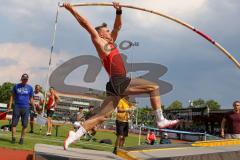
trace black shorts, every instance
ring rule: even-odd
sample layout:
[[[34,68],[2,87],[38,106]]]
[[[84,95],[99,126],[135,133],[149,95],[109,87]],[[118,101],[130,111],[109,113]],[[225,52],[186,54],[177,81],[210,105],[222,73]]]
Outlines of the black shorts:
[[[47,110],[47,117],[53,117],[54,111],[52,110]]]
[[[131,80],[130,78],[126,77],[111,77],[109,81],[106,85],[106,90],[107,96],[118,96],[122,97],[126,95],[123,95],[124,92],[129,85],[129,84]]]
[[[128,122],[123,122],[116,120],[116,135],[119,136],[119,135],[122,136],[127,137],[128,135],[129,126]]]

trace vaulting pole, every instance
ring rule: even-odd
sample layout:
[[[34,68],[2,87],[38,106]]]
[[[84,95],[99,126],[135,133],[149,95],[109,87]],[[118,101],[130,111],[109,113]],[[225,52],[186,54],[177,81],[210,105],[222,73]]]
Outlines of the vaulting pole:
[[[49,86],[48,88],[49,84],[49,80],[51,68],[52,62],[52,58],[55,42],[56,35],[57,29],[58,17],[60,5],[60,3],[58,3],[58,4],[55,20],[54,26],[54,30],[52,38],[52,42],[50,52],[49,58],[48,69],[46,81],[45,87],[44,100],[43,109],[41,115],[37,116],[39,117],[37,118],[44,119],[44,113],[47,101],[47,93]],[[44,124],[45,125],[40,125],[40,135],[42,131],[42,126],[46,125]]]
[[[166,14],[164,14],[160,12],[147,9],[130,5],[120,4],[121,7],[127,8],[134,9],[151,13],[157,15],[158,15],[165,18],[175,22],[193,31],[207,40],[211,43],[217,48],[224,54],[240,69],[240,64],[227,50],[218,43],[211,38],[211,37],[204,33],[198,30],[192,26],[176,18],[170,16]],[[75,7],[86,6],[113,6],[113,4],[111,3],[72,3],[74,4],[70,4]],[[63,7],[63,4],[59,4],[60,7]]]

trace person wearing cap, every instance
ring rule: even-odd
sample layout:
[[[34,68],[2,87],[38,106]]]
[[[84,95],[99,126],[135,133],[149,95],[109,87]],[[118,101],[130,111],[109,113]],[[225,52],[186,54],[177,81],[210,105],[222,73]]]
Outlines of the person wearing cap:
[[[129,96],[125,96],[127,97],[122,98],[119,102],[117,106],[116,123],[116,133],[117,137],[115,142],[115,146],[113,152],[115,154],[117,153],[117,149],[123,147],[125,142],[125,138],[128,136],[129,128],[129,121],[128,123],[130,116],[130,112],[133,111],[134,105],[130,102],[129,101]]]
[[[19,144],[23,144],[23,140],[26,132],[26,130],[28,123],[30,108],[30,103],[32,106],[34,105],[33,100],[33,87],[27,84],[29,77],[26,73],[21,76],[21,83],[19,83],[14,86],[12,90],[12,94],[10,97],[9,103],[8,106],[8,111],[12,108],[13,100],[14,102],[13,114],[12,119],[12,143],[15,143],[16,141],[16,127],[18,123],[20,116],[21,118],[22,126],[21,137],[19,141]]]
[[[168,138],[168,134],[166,133],[164,133],[160,141],[160,144],[171,144],[170,138],[169,140]]]

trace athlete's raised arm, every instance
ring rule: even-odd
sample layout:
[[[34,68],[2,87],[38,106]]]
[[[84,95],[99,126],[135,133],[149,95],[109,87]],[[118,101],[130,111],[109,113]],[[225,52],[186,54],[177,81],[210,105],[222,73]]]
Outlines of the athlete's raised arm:
[[[111,35],[113,39],[113,41],[116,41],[118,34],[119,30],[120,31],[122,24],[122,20],[121,16],[122,12],[121,7],[119,4],[120,3],[114,2],[113,1],[113,5],[116,10],[116,15],[113,29],[111,33]]]
[[[66,3],[63,4],[63,5],[76,19],[82,27],[86,29],[91,36],[92,40],[96,42],[96,41],[100,40],[100,38],[97,31],[95,29],[92,25],[87,19],[87,18],[84,17],[79,14],[71,5],[72,4]]]

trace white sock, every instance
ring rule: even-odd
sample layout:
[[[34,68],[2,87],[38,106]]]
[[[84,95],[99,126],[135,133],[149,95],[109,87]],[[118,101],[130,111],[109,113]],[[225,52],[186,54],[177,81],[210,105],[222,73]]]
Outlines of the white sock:
[[[75,135],[74,140],[77,140],[86,133],[86,131],[81,125],[80,127],[77,131]]]
[[[164,118],[163,113],[161,109],[158,109],[154,111],[154,113],[156,117],[157,122],[164,120]]]

